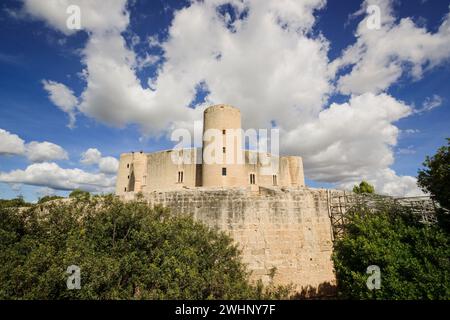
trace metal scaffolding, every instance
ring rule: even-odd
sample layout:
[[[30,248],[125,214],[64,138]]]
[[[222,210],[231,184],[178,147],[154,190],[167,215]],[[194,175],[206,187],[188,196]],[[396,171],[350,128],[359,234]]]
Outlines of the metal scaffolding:
[[[432,224],[437,223],[437,217],[436,213],[439,207],[432,198],[427,196],[417,197],[396,198],[394,197],[366,194],[363,195],[343,192],[338,194],[330,192],[328,194],[329,215],[331,222],[333,240],[341,238],[343,236],[348,219],[352,215],[358,212],[374,213],[380,210],[380,208],[388,208],[392,209],[399,208],[408,208],[412,214],[416,214],[422,224]]]

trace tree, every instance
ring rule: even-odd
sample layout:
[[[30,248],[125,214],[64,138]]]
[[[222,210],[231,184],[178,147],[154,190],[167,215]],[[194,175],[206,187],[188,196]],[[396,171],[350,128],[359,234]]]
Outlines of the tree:
[[[375,193],[375,189],[372,185],[365,181],[362,181],[359,185],[355,185],[353,189],[353,192],[359,194],[373,194]]]
[[[344,237],[336,241],[333,256],[339,294],[341,298],[362,299],[450,299],[450,243],[448,235],[437,225],[428,226],[420,223],[418,218],[408,208],[396,207],[386,204],[380,204],[380,208],[374,211],[366,208],[359,208],[347,217],[347,223]],[[369,290],[367,283],[368,277],[367,270],[368,266],[379,266],[381,273],[381,290]]]
[[[285,296],[286,292],[275,288],[264,290],[249,284],[248,275],[237,248],[226,234],[212,230],[188,216],[176,216],[161,207],[151,208],[143,202],[124,203],[112,196],[87,200],[74,198],[70,203],[55,202],[43,207],[36,206],[26,211],[0,209],[0,295],[0,299],[235,299]],[[77,265],[81,271],[81,290],[68,290],[66,286],[67,277],[66,270],[71,265]]]
[[[89,199],[90,195],[90,193],[89,192],[78,189],[74,189],[69,195],[69,198],[80,198]]]
[[[440,148],[435,155],[431,157],[427,157],[423,165],[426,168],[419,170],[418,179],[418,185],[422,188],[424,192],[430,193],[434,199],[438,201],[441,206],[450,210],[450,138],[447,138],[448,145]]]
[[[52,196],[48,195],[49,196],[43,196],[43,197],[39,199],[37,203],[40,204],[54,200],[62,199],[64,197],[53,195]]]

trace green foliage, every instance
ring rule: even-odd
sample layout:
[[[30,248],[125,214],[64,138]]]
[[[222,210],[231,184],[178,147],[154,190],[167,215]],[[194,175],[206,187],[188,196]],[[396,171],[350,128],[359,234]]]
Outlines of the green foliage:
[[[45,196],[39,199],[37,203],[40,204],[51,201],[59,199],[61,199],[64,197],[54,195],[52,196]]]
[[[357,194],[373,194],[375,193],[375,189],[372,185],[365,181],[362,181],[359,185],[355,185],[353,189],[353,192]]]
[[[237,299],[267,297],[286,297],[289,293],[285,287],[254,287],[248,283],[248,274],[240,259],[239,251],[228,236],[210,229],[187,216],[173,216],[165,209],[158,207],[153,209],[143,202],[124,203],[111,196],[88,200],[75,198],[69,203],[52,203],[44,207],[37,206],[25,211],[0,209],[0,299]],[[66,270],[71,264],[81,267],[81,290],[68,290],[66,286],[67,277]]]
[[[0,208],[12,208],[23,207],[27,207],[31,206],[31,204],[26,202],[21,195],[18,198],[6,200],[7,199],[0,199]]]
[[[79,198],[88,199],[90,198],[90,194],[89,192],[77,189],[75,189],[69,194],[69,198]]]
[[[418,185],[426,192],[430,193],[435,200],[441,205],[441,207],[447,210],[440,210],[438,213],[439,224],[445,229],[447,233],[450,233],[450,212],[449,214],[450,206],[450,139],[447,139],[449,145],[441,147],[433,157],[427,157],[424,163],[424,170],[419,170],[418,181]]]
[[[406,209],[401,207],[395,208],[385,205],[376,212],[370,212],[364,208],[349,218],[345,236],[336,242],[333,257],[338,284],[339,293],[342,298],[361,299],[450,299],[450,242],[447,234],[437,226],[429,226],[419,223],[417,218]],[[368,290],[366,283],[369,276],[366,272],[370,265],[378,265],[381,270],[381,290]]]

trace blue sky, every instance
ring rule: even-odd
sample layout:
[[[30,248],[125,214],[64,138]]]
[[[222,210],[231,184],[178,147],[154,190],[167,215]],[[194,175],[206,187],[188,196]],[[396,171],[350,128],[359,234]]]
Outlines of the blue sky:
[[[417,195],[414,178],[425,157],[433,153],[450,135],[450,32],[448,23],[449,1],[436,0],[380,1],[285,1],[285,8],[275,3],[261,5],[256,1],[118,1],[107,8],[72,0],[80,5],[82,30],[74,32],[64,29],[65,6],[52,10],[50,5],[31,0],[3,1],[0,8],[0,130],[0,194],[0,198],[11,198],[20,194],[32,202],[44,194],[66,194],[71,188],[79,187],[98,192],[108,192],[114,190],[114,158],[118,159],[121,153],[133,150],[155,151],[173,146],[167,137],[171,129],[199,119],[202,108],[212,103],[230,103],[240,108],[248,126],[263,128],[275,120],[285,134],[281,149],[304,157],[308,186],[346,188],[362,178],[372,181],[381,192],[403,195]],[[369,17],[364,8],[375,3],[381,10],[381,30],[365,30],[364,23]],[[97,9],[103,16],[103,23],[89,18]],[[76,117],[74,127],[68,127],[70,113]],[[403,47],[396,47],[399,41],[405,41]],[[199,93],[200,82],[205,90]],[[411,24],[401,24],[406,18]],[[369,77],[379,72],[375,80]],[[45,88],[43,81],[52,84]]]

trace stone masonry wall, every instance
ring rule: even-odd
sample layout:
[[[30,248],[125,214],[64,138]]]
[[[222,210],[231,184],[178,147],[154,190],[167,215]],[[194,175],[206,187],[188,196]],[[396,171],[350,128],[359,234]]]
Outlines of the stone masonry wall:
[[[331,259],[332,249],[332,231],[328,208],[328,190],[323,190],[303,188],[295,189],[273,189],[259,188],[259,192],[248,189],[223,189],[197,188],[183,190],[146,193],[145,198],[153,205],[159,204],[169,208],[174,212],[180,214],[193,214],[194,218],[212,227],[216,227],[226,232],[238,243],[243,255],[243,260],[251,271],[253,280],[262,279],[267,285],[271,269],[275,267],[277,271],[274,280],[275,284],[286,284],[293,283],[300,289],[307,286],[317,287],[324,283],[336,283]]]

